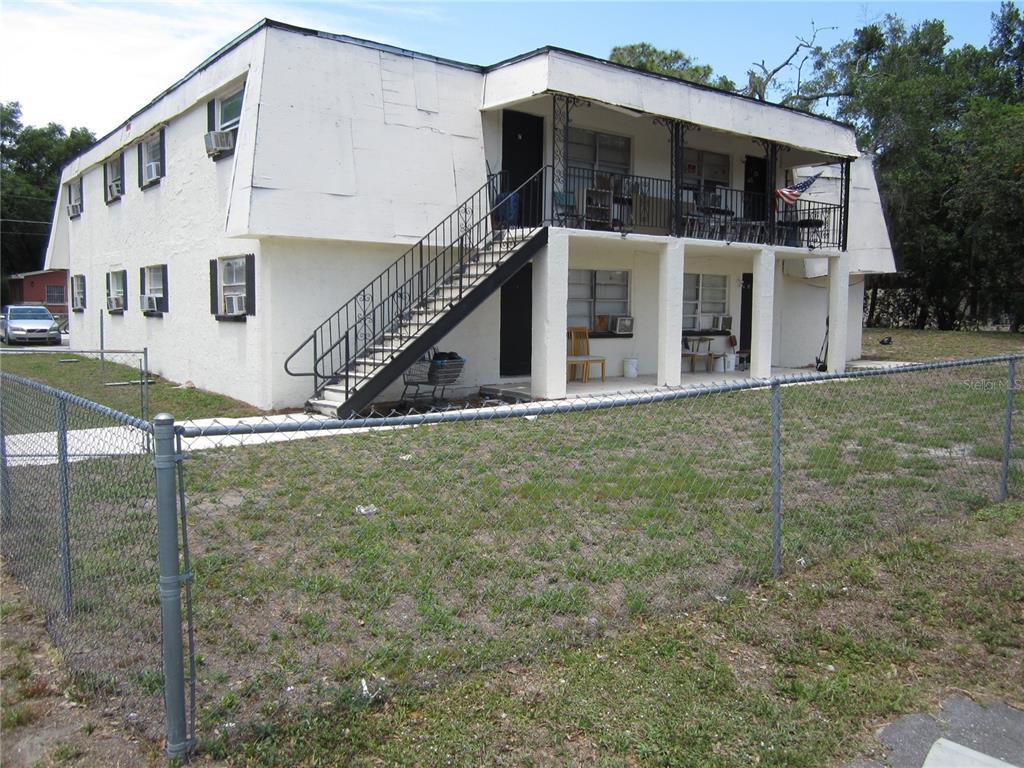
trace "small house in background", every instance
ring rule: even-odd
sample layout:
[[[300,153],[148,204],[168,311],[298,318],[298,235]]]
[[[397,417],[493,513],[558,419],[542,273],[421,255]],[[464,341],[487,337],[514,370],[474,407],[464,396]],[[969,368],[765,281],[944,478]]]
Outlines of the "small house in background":
[[[66,319],[68,312],[68,269],[48,269],[9,275],[10,304],[27,303],[44,305],[54,315]]]
[[[749,360],[749,376],[816,364],[826,332],[828,369],[839,371],[860,351],[864,276],[895,269],[871,163],[859,154],[853,128],[833,120],[549,46],[491,65],[468,64],[374,42],[264,20],[217,52],[66,166],[47,253],[47,267],[70,268],[72,346],[96,347],[102,312],[107,345],[150,350],[155,372],[270,409],[304,404],[327,413],[346,413],[400,397],[402,374],[434,347],[461,353],[465,387],[520,386],[535,400],[567,397],[567,330],[582,329],[591,355],[606,362],[611,377],[628,368],[656,386],[679,386],[695,346],[706,351],[706,367],[732,349]]]

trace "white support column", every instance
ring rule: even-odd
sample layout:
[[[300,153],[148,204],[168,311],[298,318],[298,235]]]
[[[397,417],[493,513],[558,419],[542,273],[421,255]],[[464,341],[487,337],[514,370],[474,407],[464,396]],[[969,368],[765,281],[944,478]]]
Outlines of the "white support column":
[[[848,252],[840,252],[838,256],[829,257],[828,290],[828,315],[829,319],[828,336],[827,369],[831,372],[845,372],[847,356],[847,326],[849,318],[849,256]]]
[[[565,232],[550,227],[548,245],[533,258],[532,283],[532,327],[531,394],[535,399],[564,399],[566,395],[566,370],[569,239]]]
[[[659,256],[658,297],[658,332],[657,385],[662,386],[676,386],[680,384],[681,366],[682,304],[684,273],[684,240],[673,237]]]
[[[753,259],[753,283],[750,364],[750,376],[754,378],[768,378],[771,374],[771,365],[773,332],[775,264],[775,251],[767,248],[761,250]]]

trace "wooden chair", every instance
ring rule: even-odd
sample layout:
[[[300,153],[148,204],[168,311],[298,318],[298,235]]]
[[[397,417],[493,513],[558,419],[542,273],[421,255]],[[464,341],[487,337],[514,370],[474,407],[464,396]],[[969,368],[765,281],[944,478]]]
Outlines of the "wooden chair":
[[[690,345],[689,349],[684,349],[682,353],[682,361],[689,361],[689,368],[690,372],[695,372],[695,364],[698,359],[703,361],[704,365],[705,371],[711,371],[713,362],[715,355],[711,350],[712,339],[709,337],[692,337],[689,339]]]
[[[569,327],[568,329],[567,379],[571,380],[575,378],[575,366],[580,366],[582,373],[582,381],[585,383],[589,381],[590,369],[591,364],[600,364],[601,370],[601,381],[604,382],[606,377],[606,361],[604,357],[590,355],[588,330],[584,327]]]

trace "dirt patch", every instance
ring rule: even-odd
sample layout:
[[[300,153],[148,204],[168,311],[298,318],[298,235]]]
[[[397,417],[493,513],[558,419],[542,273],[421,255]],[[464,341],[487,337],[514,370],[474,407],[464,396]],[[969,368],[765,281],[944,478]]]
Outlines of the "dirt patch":
[[[121,710],[115,707],[104,709],[97,703],[79,702],[62,665],[59,652],[49,642],[43,621],[33,612],[22,588],[11,579],[4,577],[2,591],[3,620],[0,624],[0,665],[2,669],[4,722],[0,761],[8,768],[61,765],[100,766],[111,768],[164,765],[159,746],[126,735]]]

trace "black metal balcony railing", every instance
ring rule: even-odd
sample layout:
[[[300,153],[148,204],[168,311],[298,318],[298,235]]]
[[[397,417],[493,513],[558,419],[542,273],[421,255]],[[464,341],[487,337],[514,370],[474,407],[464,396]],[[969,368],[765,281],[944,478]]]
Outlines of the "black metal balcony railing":
[[[565,189],[553,191],[553,220],[557,225],[575,228],[677,236],[723,241],[780,245],[813,249],[841,247],[843,219],[841,205],[805,200],[789,205],[769,195],[721,187],[702,189],[682,188],[677,204],[671,179],[603,172],[570,166],[566,176]]]

